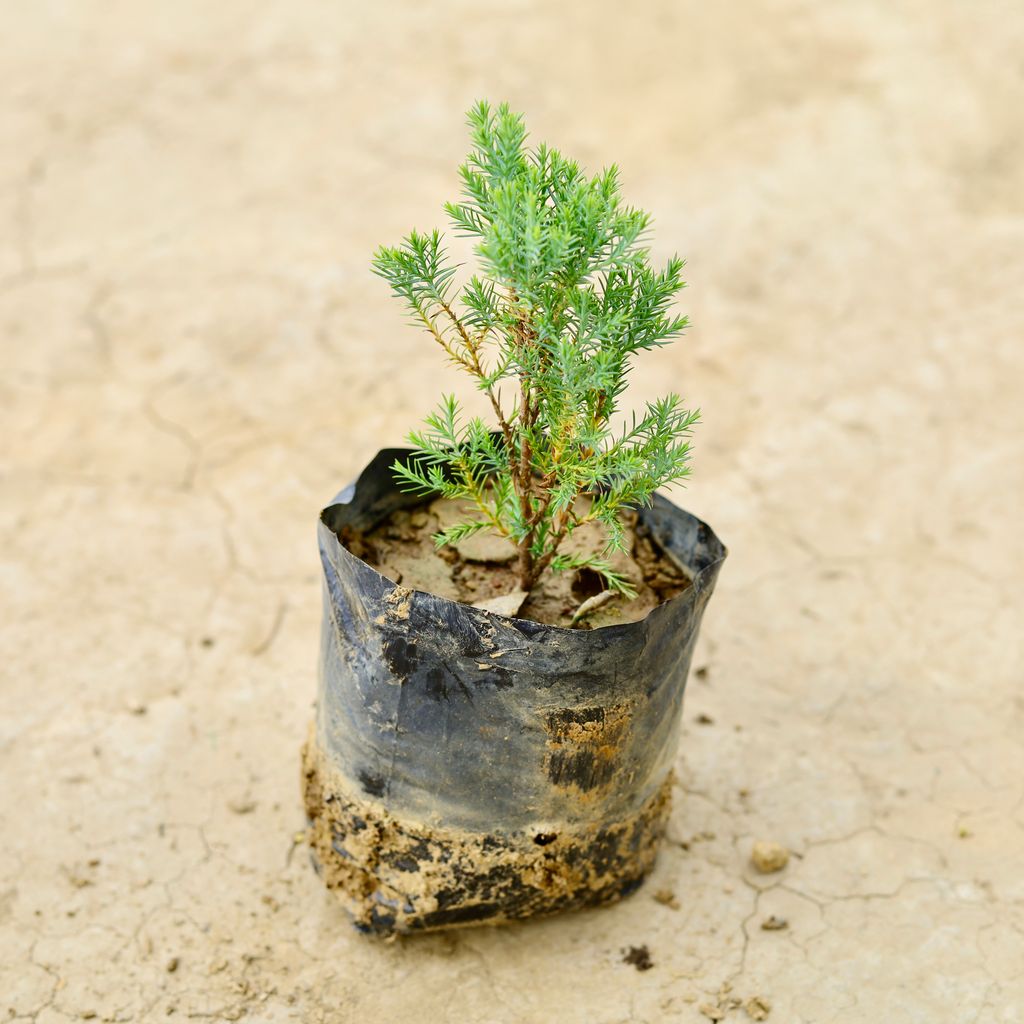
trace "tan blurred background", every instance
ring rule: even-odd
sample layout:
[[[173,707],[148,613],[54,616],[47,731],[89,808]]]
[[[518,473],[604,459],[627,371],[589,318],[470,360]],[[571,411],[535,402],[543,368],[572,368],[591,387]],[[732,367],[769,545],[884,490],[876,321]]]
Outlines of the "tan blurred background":
[[[0,1017],[49,1024],[86,1019],[625,1024],[750,1019],[762,998],[773,1022],[1013,1022],[1024,1020],[1024,734],[1021,507],[1024,496],[1024,10],[1013,2],[473,3],[96,3],[6,4],[0,75],[0,391],[3,620],[0,749]],[[707,620],[688,702],[671,836],[651,884],[620,907],[500,930],[477,930],[384,946],[354,935],[312,874],[301,846],[297,754],[314,698],[320,588],[313,530],[319,508],[379,447],[397,443],[444,388],[462,386],[367,270],[373,247],[438,223],[466,145],[462,114],[475,98],[510,99],[534,133],[597,167],[620,162],[627,199],[655,214],[655,250],[688,258],[688,337],[640,363],[633,401],[676,388],[705,411],[686,506],[711,521],[732,550]],[[782,876],[754,876],[747,855],[758,837],[785,843],[795,854]],[[625,946],[647,944],[655,967],[642,973],[621,961]],[[653,900],[654,889],[674,891],[679,910]],[[772,914],[789,928],[761,930]]]

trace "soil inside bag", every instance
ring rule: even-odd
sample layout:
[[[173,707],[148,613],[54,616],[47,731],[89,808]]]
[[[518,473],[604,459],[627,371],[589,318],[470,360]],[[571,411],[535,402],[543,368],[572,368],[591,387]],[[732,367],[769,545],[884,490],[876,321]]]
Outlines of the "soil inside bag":
[[[345,530],[341,538],[347,548],[393,582],[467,604],[475,604],[516,591],[519,585],[515,564],[516,551],[509,540],[484,530],[455,546],[436,547],[431,537],[441,529],[468,517],[462,502],[438,498],[415,508],[395,510],[368,532]],[[635,600],[616,597],[587,616],[579,626],[590,628],[640,620],[660,604],[691,587],[690,577],[661,547],[633,511],[624,514],[625,550],[604,555],[614,568],[628,578],[638,592]],[[568,626],[578,606],[604,589],[602,579],[591,570],[545,573],[515,617],[552,625]],[[602,552],[607,540],[604,528],[595,521],[578,528],[559,548],[560,553],[584,555]],[[587,503],[581,499],[576,510],[585,516]]]

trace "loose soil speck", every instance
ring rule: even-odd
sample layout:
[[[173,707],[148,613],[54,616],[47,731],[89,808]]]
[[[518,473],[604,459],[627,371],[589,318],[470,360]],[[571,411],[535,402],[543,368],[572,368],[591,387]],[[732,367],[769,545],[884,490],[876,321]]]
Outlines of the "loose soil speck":
[[[638,971],[643,972],[649,970],[654,966],[648,947],[644,944],[639,946],[629,946],[623,953],[623,963],[635,966]]]
[[[657,889],[652,895],[655,901],[674,910],[680,910],[680,904],[672,890],[668,889]]]

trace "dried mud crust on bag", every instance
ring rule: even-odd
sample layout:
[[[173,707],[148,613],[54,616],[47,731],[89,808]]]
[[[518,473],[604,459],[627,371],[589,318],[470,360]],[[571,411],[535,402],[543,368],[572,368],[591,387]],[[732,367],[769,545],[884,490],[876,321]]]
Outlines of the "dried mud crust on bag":
[[[494,923],[617,900],[637,888],[655,860],[671,789],[669,778],[634,815],[613,825],[586,824],[553,832],[485,833],[395,820],[380,803],[345,794],[345,785],[311,741],[303,748],[303,772],[310,828],[308,839],[315,866],[328,889],[338,894],[358,929],[386,935],[487,922]]]
[[[614,901],[634,890],[652,867],[670,804],[671,776],[686,676],[703,611],[726,551],[707,525],[660,497],[637,515],[637,524],[686,576],[689,584],[637,620],[583,631],[500,615],[446,597],[399,585],[345,547],[340,538],[365,535],[419,501],[398,490],[388,467],[407,450],[385,450],[321,515],[318,533],[324,576],[324,609],[317,722],[303,752],[303,785],[312,856],[321,875],[360,929],[387,936],[451,926],[502,921]]]

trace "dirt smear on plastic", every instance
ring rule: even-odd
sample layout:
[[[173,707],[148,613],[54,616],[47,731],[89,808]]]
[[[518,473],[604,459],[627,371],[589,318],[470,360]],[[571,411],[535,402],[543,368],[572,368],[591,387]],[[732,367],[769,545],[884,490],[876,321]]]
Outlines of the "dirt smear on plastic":
[[[358,928],[385,936],[481,923],[490,924],[552,912],[613,902],[634,891],[653,865],[670,806],[671,777],[634,814],[615,822],[563,828],[559,832],[483,834],[398,820],[380,805],[355,796],[339,772],[324,759],[312,737],[303,748],[303,789],[308,822],[307,839],[315,865],[326,886],[336,894]]]

